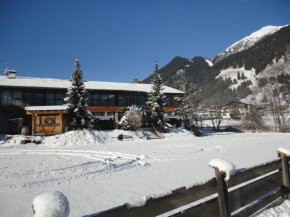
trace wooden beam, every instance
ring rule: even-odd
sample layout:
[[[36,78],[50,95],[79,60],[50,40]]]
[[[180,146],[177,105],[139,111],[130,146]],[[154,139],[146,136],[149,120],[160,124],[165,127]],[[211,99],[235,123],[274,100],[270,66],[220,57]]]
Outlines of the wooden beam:
[[[173,210],[177,208],[198,200],[216,193],[217,192],[216,187],[216,179],[212,177],[212,179],[201,185],[194,186],[190,188],[183,187],[175,190],[170,194],[162,197],[156,198],[151,198],[145,202],[147,203],[140,207],[130,207],[125,204],[116,208],[93,215],[90,216],[95,217],[138,217],[148,217],[157,216],[169,211]],[[206,210],[209,207],[204,206]]]
[[[246,208],[234,215],[234,217],[247,217],[266,207],[269,209],[268,205],[274,201],[276,201],[278,198],[279,200],[274,203],[279,203],[285,200],[284,199],[282,196],[281,198],[282,194],[281,190],[280,190],[276,192],[263,198],[257,202],[250,205],[250,206]]]
[[[59,115],[60,117],[60,121],[59,119],[60,123],[60,134],[64,133],[63,132],[63,113],[60,113]]]
[[[283,184],[282,189],[283,195],[285,199],[289,199],[290,189],[289,171],[289,158],[286,154],[282,153],[279,153],[282,159],[282,182]]]
[[[115,122],[117,125],[119,121],[118,120],[118,112],[115,112]]]
[[[198,205],[187,209],[173,215],[169,215],[172,217],[220,217],[219,212],[219,207],[218,198],[216,197],[214,198],[209,200]]]
[[[58,114],[63,113],[61,114],[66,114],[69,112],[67,111],[30,111],[32,112],[28,111],[27,112],[27,113],[25,114],[30,115],[37,113],[35,114],[49,114],[53,115],[54,114]]]
[[[280,188],[282,183],[281,178],[281,171],[278,171],[274,173],[263,178],[248,184],[229,192],[229,202],[231,210],[231,212],[233,212],[247,205],[252,203],[266,195],[270,192],[272,192],[276,190],[274,189]]]
[[[36,135],[35,134],[35,115],[36,114],[32,113],[32,136]]]
[[[239,171],[237,172],[233,175],[231,177],[227,184],[228,184],[228,188],[235,186],[250,180],[266,174],[282,168],[281,163],[281,159],[278,159],[271,162],[248,169],[243,171]]]
[[[217,181],[217,187],[219,204],[220,212],[220,216],[223,217],[231,217],[230,207],[229,205],[228,190],[226,180],[225,182],[226,173],[222,172],[221,172],[217,169],[215,169],[215,173]]]

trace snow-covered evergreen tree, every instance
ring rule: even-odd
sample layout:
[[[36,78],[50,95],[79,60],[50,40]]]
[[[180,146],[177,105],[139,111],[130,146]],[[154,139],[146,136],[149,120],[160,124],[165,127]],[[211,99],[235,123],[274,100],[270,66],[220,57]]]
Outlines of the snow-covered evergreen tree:
[[[142,83],[139,79],[135,77],[134,79],[133,77],[132,83],[137,83],[138,84]]]
[[[176,84],[175,88],[180,90],[184,92],[184,94],[182,95],[178,95],[174,98],[175,102],[175,114],[178,116],[182,117],[184,125],[189,125],[192,120],[196,120],[196,117],[197,109],[199,105],[201,100],[200,91],[197,87],[196,85],[192,85],[188,79],[184,76],[181,77],[181,78]]]
[[[151,91],[148,95],[148,98],[147,105],[153,109],[151,118],[155,127],[159,126],[160,127],[166,132],[170,132],[170,131],[172,127],[170,124],[166,123],[168,119],[166,112],[164,111],[165,101],[166,97],[163,92],[164,88],[162,79],[158,73],[158,62],[156,59],[155,70],[153,76],[152,83],[151,81],[152,87]]]
[[[70,117],[69,115],[70,121],[70,125],[72,130],[79,130],[88,129],[92,128],[92,124],[93,122],[92,116],[88,110],[86,109],[87,105],[87,93],[85,89],[85,85],[83,81],[83,77],[81,67],[79,62],[76,58],[75,64],[75,68],[72,75],[72,81],[71,85],[68,89],[65,100],[66,103],[71,110],[72,111]]]
[[[184,92],[185,94],[175,96],[174,100],[175,102],[175,113],[177,116],[181,116],[183,119],[184,120],[187,118],[190,111],[189,95],[190,91],[190,85],[188,79],[183,75],[179,81],[177,82],[176,83],[175,88],[180,90]]]

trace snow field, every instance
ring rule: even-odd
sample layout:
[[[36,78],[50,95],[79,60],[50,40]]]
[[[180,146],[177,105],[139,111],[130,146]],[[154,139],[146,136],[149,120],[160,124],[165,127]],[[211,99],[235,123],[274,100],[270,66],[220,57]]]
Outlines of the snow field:
[[[22,189],[30,189],[48,186],[55,186],[78,182],[96,178],[103,176],[108,176],[114,173],[119,172],[137,167],[142,167],[147,165],[142,160],[146,158],[145,156],[136,156],[125,154],[112,152],[98,151],[72,150],[15,150],[7,151],[5,150],[0,153],[2,166],[3,166],[0,176],[0,181],[7,185],[0,186],[0,192],[17,190]],[[11,162],[11,157],[17,157],[22,162],[17,162],[12,167]],[[34,169],[34,164],[38,164],[37,169]],[[10,181],[14,181],[14,184],[10,185]],[[26,168],[32,168],[31,170]]]
[[[12,217],[22,213],[24,217],[33,215],[31,207],[32,202],[35,197],[45,192],[60,191],[66,195],[70,204],[70,217],[84,216],[96,213],[127,203],[138,206],[144,204],[148,198],[162,196],[177,188],[196,185],[214,177],[214,170],[207,165],[213,158],[222,158],[235,164],[237,169],[244,169],[276,159],[276,150],[281,147],[290,149],[290,134],[272,133],[217,133],[204,130],[204,137],[193,137],[187,130],[175,130],[170,134],[166,134],[165,139],[144,140],[140,139],[129,141],[107,140],[103,143],[87,144],[80,146],[71,146],[67,145],[51,147],[47,144],[37,145],[33,144],[21,145],[14,143],[5,143],[0,146],[0,172],[1,176],[0,187],[1,191],[0,204],[0,216]]]
[[[217,77],[216,75],[216,79],[221,78],[225,79],[229,78],[233,81],[235,78],[237,82],[237,83],[230,86],[231,89],[236,88],[241,85],[241,83],[245,82],[249,80],[250,81],[254,84],[257,83],[255,76],[255,69],[249,70],[247,70],[243,67],[239,68],[230,68],[223,70],[222,69],[220,73]],[[241,77],[243,72],[246,78],[247,79],[242,79],[238,80],[237,77],[239,71]]]

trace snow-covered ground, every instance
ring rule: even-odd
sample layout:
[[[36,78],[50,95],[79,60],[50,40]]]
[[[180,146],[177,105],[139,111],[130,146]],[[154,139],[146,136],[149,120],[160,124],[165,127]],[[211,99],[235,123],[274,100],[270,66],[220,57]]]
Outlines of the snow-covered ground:
[[[290,201],[286,200],[281,205],[264,211],[252,217],[289,217],[290,215]]]
[[[196,137],[184,129],[174,129],[171,134],[166,134],[165,139],[142,140],[132,132],[124,132],[125,140],[120,142],[115,138],[121,131],[103,131],[67,133],[62,135],[37,139],[42,140],[43,144],[37,145],[32,143],[24,145],[20,145],[19,137],[14,137],[8,142],[0,142],[0,216],[10,217],[19,216],[32,216],[32,202],[35,197],[46,192],[60,191],[67,197],[70,205],[70,217],[79,217],[99,212],[126,203],[137,204],[142,203],[143,196],[158,196],[177,188],[184,186],[188,186],[205,181],[214,176],[214,170],[207,165],[214,158],[222,158],[234,163],[237,169],[251,167],[276,158],[276,151],[279,147],[290,148],[289,140],[290,134],[272,133],[218,133],[204,130],[204,137]]]

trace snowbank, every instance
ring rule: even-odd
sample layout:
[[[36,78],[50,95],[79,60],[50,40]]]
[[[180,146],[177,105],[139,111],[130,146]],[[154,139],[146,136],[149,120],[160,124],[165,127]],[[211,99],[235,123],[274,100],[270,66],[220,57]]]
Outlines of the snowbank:
[[[107,133],[103,133],[100,131],[71,131],[66,133],[58,135],[48,137],[44,137],[43,144],[49,146],[53,147],[58,146],[83,146],[99,144],[105,143],[105,141],[111,139],[107,135]]]
[[[133,131],[117,130],[102,130],[104,131],[92,130],[93,131],[86,130],[82,131],[80,130],[78,131],[73,131],[67,132],[63,134],[51,136],[28,136],[28,139],[32,140],[40,141],[42,142],[41,146],[50,147],[65,147],[63,146],[70,147],[72,146],[77,147],[81,147],[94,145],[107,144],[121,143],[124,141],[139,141],[143,140],[142,134],[138,136],[138,132]],[[187,137],[193,137],[192,133],[184,128],[173,128],[171,133],[167,133],[161,134],[167,139],[175,139]],[[26,137],[22,135],[13,135],[11,139],[7,142],[1,141],[1,134],[0,137],[0,144],[7,145],[16,144],[14,145],[19,145],[21,140],[26,139]],[[117,138],[119,134],[123,134],[123,141],[119,141]],[[140,129],[139,135],[141,131],[146,140],[146,130]]]
[[[34,217],[68,217],[70,212],[69,205],[67,198],[63,193],[57,191],[55,192],[48,192],[40,195],[36,197],[33,201],[33,205],[34,213],[35,211]]]
[[[90,131],[86,130],[84,131],[72,131],[62,134],[49,137],[45,137],[43,141],[43,144],[51,147],[58,146],[85,146],[103,144],[109,143],[113,143],[122,142],[117,140],[117,136],[122,133],[124,137],[123,141],[131,141],[140,140],[140,139],[136,134],[135,132],[131,131],[118,130],[96,131],[98,130]]]
[[[214,167],[212,168],[216,168],[221,172],[222,172],[226,173],[226,177],[225,179],[227,182],[234,171],[235,169],[235,165],[228,161],[220,158],[215,158],[217,159],[214,159],[209,162],[209,166]]]
[[[183,138],[186,137],[195,137],[193,133],[192,132],[188,130],[183,127],[178,127],[180,128],[173,127],[170,133],[164,133],[164,138],[169,139]]]
[[[28,136],[28,137],[21,135],[13,135],[11,139],[7,142],[1,141],[1,134],[0,137],[0,144],[7,145],[11,145],[12,144],[19,145],[21,140],[26,139],[34,140],[42,142],[41,146],[53,147],[72,146],[84,147],[85,146],[104,144],[121,142],[116,139],[119,134],[124,134],[124,141],[133,141],[140,140],[136,133],[131,131],[115,130],[99,131],[95,130],[91,131],[85,130],[83,131],[71,131],[63,134],[51,136]]]

